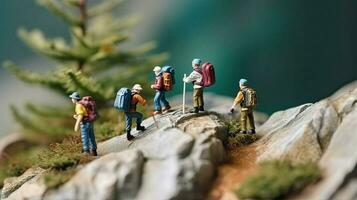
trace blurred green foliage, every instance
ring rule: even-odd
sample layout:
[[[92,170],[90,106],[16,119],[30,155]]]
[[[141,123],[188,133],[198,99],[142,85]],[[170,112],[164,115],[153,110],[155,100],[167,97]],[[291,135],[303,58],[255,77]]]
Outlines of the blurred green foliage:
[[[257,173],[247,178],[235,191],[240,199],[251,199],[272,200],[285,199],[288,195],[301,190],[307,185],[317,181],[321,176],[321,171],[315,163],[303,164],[294,164],[290,161],[268,161],[260,164]]]
[[[45,8],[56,16],[68,27],[69,38],[48,38],[41,30],[35,29],[19,28],[18,34],[25,44],[37,53],[53,61],[53,66],[49,66],[39,73],[18,66],[11,61],[4,62],[5,69],[26,83],[39,85],[59,94],[68,101],[68,106],[64,107],[52,105],[50,101],[45,105],[37,105],[30,103],[25,105],[25,111],[14,106],[10,106],[16,121],[22,125],[22,131],[27,139],[38,145],[50,144],[48,148],[40,149],[36,146],[25,152],[17,152],[9,155],[7,160],[0,164],[0,182],[3,183],[4,178],[19,175],[32,166],[38,166],[51,171],[46,177],[48,184],[55,187],[66,181],[71,172],[78,164],[90,162],[93,158],[81,155],[82,144],[78,133],[74,133],[73,129],[74,123],[73,114],[74,106],[69,99],[68,94],[77,90],[83,96],[92,96],[96,101],[100,117],[95,123],[95,133],[99,142],[122,133],[124,120],[121,113],[111,107],[117,91],[120,87],[130,87],[135,83],[141,83],[144,88],[144,95],[149,93],[147,81],[147,73],[151,71],[151,67],[159,63],[167,57],[167,53],[155,54],[147,53],[155,48],[155,44],[150,42],[134,47],[125,46],[131,35],[126,30],[136,22],[135,17],[117,17],[112,13],[121,6],[122,0],[104,0],[90,3],[86,0],[37,0],[37,3]],[[56,175],[58,171],[66,171],[63,177]],[[53,181],[58,178],[58,182]]]
[[[155,46],[151,41],[136,48],[122,48],[131,36],[125,31],[135,22],[135,18],[129,17],[115,17],[112,12],[119,7],[122,1],[118,0],[107,0],[90,4],[85,0],[64,1],[50,0],[38,0],[37,2],[54,14],[68,26],[70,39],[58,38],[48,38],[38,29],[29,30],[24,28],[19,28],[18,35],[32,50],[58,63],[53,67],[49,67],[47,72],[39,73],[23,69],[10,61],[4,62],[4,67],[20,79],[27,83],[40,85],[60,94],[70,102],[68,94],[76,90],[83,96],[92,96],[96,101],[101,117],[101,122],[105,121],[107,129],[104,134],[108,135],[108,126],[116,127],[118,122],[110,110],[112,102],[115,97],[117,89],[124,86],[129,87],[135,83],[141,83],[148,93],[147,75],[153,65],[158,63],[166,58],[167,54],[148,55],[148,51],[152,50]],[[53,141],[58,141],[73,133],[72,105],[65,107],[56,107],[47,102],[50,106],[27,104],[25,113],[12,105],[11,109],[15,118],[23,126],[23,133],[27,134],[28,138],[38,142],[47,143]]]
[[[11,156],[12,157],[8,159],[1,162],[0,167],[0,188],[2,188],[4,180],[9,177],[18,176],[25,172],[27,169],[37,164],[39,159],[38,160],[38,155],[42,153],[47,148],[43,147],[35,147],[37,148],[32,148],[25,150],[21,150],[16,152],[12,152]]]
[[[65,183],[73,177],[73,176],[76,172],[76,170],[72,169],[64,171],[51,171],[47,172],[44,176],[44,182],[48,189],[53,189],[57,188]]]
[[[261,138],[256,134],[241,134],[239,133],[240,129],[240,125],[238,121],[236,120],[226,121],[226,125],[228,129],[228,137],[226,141],[225,142],[225,146],[229,149],[233,150],[240,147],[251,144]]]

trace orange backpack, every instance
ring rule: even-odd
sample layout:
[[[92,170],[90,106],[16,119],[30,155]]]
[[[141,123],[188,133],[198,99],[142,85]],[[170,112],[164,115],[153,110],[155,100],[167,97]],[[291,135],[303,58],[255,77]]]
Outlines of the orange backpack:
[[[173,88],[174,83],[175,85],[175,69],[173,67],[169,66],[165,66],[162,68],[163,78],[163,89],[166,91],[171,91]]]
[[[173,89],[173,85],[171,73],[165,72],[163,74],[163,89],[166,91],[171,91]]]

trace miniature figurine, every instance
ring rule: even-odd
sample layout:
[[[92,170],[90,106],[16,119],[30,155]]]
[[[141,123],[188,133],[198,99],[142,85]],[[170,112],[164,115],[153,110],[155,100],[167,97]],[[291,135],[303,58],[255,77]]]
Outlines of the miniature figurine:
[[[196,58],[197,59],[193,59],[192,63],[193,71],[188,77],[184,77],[183,80],[186,83],[192,82],[193,84],[194,91],[193,92],[193,102],[194,106],[193,110],[189,111],[192,113],[197,113],[200,111],[204,111],[204,104],[203,91],[204,87],[208,87],[213,85],[215,82],[215,74],[213,65],[209,63],[208,62],[203,64],[201,69],[201,60]]]
[[[163,67],[163,70],[160,66],[155,66],[153,70],[155,74],[155,84],[150,86],[152,87],[151,88],[156,90],[156,93],[154,99],[154,110],[155,108],[154,115],[158,114],[165,113],[169,111],[171,107],[168,102],[165,95],[165,92],[168,91],[172,90],[174,82],[173,80],[174,74],[173,76],[174,70],[172,67],[168,66]],[[163,104],[163,110],[161,106],[161,105],[161,101]]]
[[[255,134],[255,128],[254,121],[253,110],[257,103],[257,98],[256,91],[251,88],[250,89],[247,85],[248,81],[245,79],[241,79],[239,82],[240,91],[238,93],[231,108],[230,112],[233,113],[236,105],[240,104],[241,108],[240,127],[240,133],[245,134],[246,134],[248,129],[248,133],[253,134]]]
[[[131,133],[132,119],[136,117],[137,130],[140,131],[144,131],[145,127],[141,125],[143,118],[143,114],[138,112],[137,112],[136,108],[138,103],[145,107],[146,103],[146,100],[139,94],[142,90],[142,88],[140,84],[135,84],[131,90],[127,88],[122,88],[118,91],[117,96],[114,103],[114,107],[115,107],[125,112],[126,131],[127,133],[127,140],[131,141],[135,138]]]
[[[78,131],[80,126],[81,132],[82,148],[82,152],[85,154],[89,154],[93,156],[97,156],[97,150],[96,152],[97,147],[95,137],[93,126],[93,122],[98,116],[96,108],[96,104],[92,97],[88,96],[84,97],[81,99],[79,94],[78,92],[74,92],[69,96],[74,104],[75,104],[75,115],[72,116],[76,119],[76,122],[74,127],[74,131]]]

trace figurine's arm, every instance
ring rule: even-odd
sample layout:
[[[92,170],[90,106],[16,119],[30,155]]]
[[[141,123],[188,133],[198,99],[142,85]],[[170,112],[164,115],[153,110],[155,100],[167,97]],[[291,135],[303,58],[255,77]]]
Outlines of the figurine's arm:
[[[183,81],[187,83],[195,81],[200,77],[196,74],[198,72],[192,72],[189,76],[183,79]]]
[[[136,95],[136,97],[138,101],[138,103],[142,105],[142,106],[146,106],[146,100],[140,95]]]
[[[76,120],[75,126],[74,127],[74,131],[78,132],[77,131],[79,130],[80,122],[82,122],[83,119],[86,112],[85,107],[82,105],[78,103],[77,103],[75,107],[75,113],[74,117]]]
[[[82,121],[83,117],[83,115],[77,115],[76,121],[75,125],[74,130],[76,133],[79,129],[80,122]]]
[[[157,84],[152,85],[151,88],[153,89],[160,90],[162,87],[163,81],[163,77],[160,77],[156,83]]]
[[[233,112],[235,107],[239,104],[244,100],[244,96],[242,92],[240,91],[239,91],[235,99],[231,108],[231,112]]]

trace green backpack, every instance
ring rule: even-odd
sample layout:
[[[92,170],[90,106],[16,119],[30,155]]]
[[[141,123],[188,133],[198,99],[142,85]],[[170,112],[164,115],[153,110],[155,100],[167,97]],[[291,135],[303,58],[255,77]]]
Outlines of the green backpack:
[[[243,96],[244,94],[244,99],[241,105],[244,108],[254,108],[257,104],[257,98],[256,91],[253,89],[249,88],[245,88],[242,90]]]

